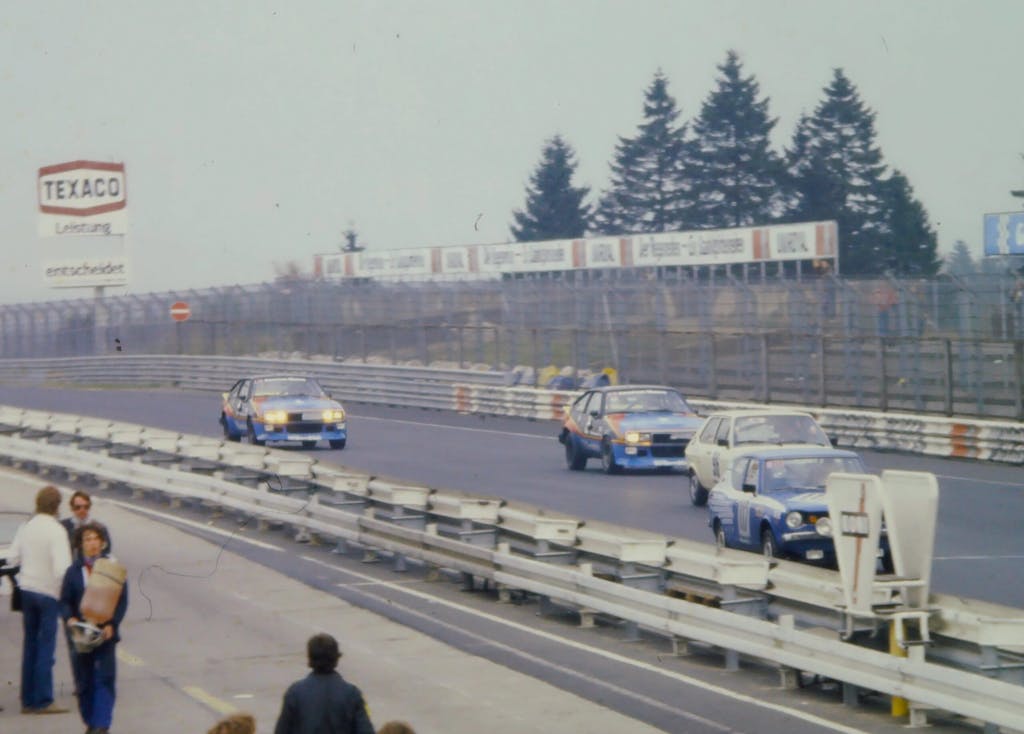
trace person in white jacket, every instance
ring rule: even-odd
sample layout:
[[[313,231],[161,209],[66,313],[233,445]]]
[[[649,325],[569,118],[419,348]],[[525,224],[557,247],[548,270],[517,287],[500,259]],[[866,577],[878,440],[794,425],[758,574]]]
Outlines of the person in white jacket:
[[[47,714],[66,713],[69,709],[54,702],[53,681],[61,583],[72,560],[66,531],[57,519],[62,494],[55,486],[45,486],[36,494],[36,512],[16,533],[7,563],[19,567],[18,580],[21,590],[24,635],[20,694],[23,714]]]

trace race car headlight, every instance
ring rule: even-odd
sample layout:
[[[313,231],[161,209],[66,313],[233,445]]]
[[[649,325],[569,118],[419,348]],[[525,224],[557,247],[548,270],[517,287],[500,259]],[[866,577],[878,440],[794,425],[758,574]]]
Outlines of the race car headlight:
[[[651,433],[644,433],[636,431],[627,431],[625,434],[625,439],[627,443],[638,443],[652,440],[651,439]]]
[[[785,520],[787,527],[794,529],[800,527],[804,522],[802,514],[797,511],[786,513]]]
[[[287,413],[283,410],[270,410],[265,413],[263,417],[265,423],[270,423],[275,424],[282,423],[282,424],[287,422]]]
[[[345,420],[345,410],[338,408],[340,409],[327,409],[323,411],[323,418],[324,422],[340,422]]]
[[[832,524],[829,517],[825,516],[818,519],[815,524],[815,528],[818,534],[825,537],[832,537]]]

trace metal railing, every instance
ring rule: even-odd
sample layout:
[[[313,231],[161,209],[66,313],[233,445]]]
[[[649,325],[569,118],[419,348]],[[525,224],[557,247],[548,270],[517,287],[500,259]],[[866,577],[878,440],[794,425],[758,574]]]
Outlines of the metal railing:
[[[776,664],[782,671],[804,671],[840,681],[852,691],[862,688],[911,699],[912,723],[924,723],[924,705],[1014,729],[1024,728],[1024,710],[1020,706],[1022,659],[1013,649],[1024,643],[1024,612],[947,597],[932,597],[933,644],[910,646],[908,658],[895,657],[870,646],[880,635],[840,639],[845,622],[837,573],[783,561],[770,566],[763,557],[583,520],[493,498],[382,481],[341,467],[326,466],[305,455],[95,419],[0,407],[0,458],[24,470],[99,483],[102,491],[126,488],[137,493],[153,492],[174,502],[190,501],[254,515],[263,527],[281,525],[294,529],[301,538],[315,535],[346,550],[353,547],[390,556],[398,569],[411,560],[491,581],[506,593],[518,589],[581,614],[604,614],[623,621],[630,635],[641,629],[727,651],[726,666],[737,667],[740,654]],[[887,625],[888,611],[858,622],[864,631]],[[878,609],[890,610],[899,603],[882,588],[876,590]],[[683,600],[670,592],[681,588],[701,596],[706,605]],[[831,636],[814,630],[832,619]],[[965,642],[977,647],[974,655],[965,655]]]

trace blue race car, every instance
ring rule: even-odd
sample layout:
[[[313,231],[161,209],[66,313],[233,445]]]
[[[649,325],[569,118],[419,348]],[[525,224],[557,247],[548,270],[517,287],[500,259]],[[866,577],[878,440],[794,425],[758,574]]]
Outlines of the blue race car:
[[[319,440],[326,440],[331,448],[343,449],[347,442],[346,413],[341,403],[331,398],[314,378],[282,375],[274,376],[248,377],[238,380],[228,392],[224,393],[220,420],[226,440],[239,441],[244,434],[253,445],[262,445],[269,441],[300,441],[305,448],[313,448]]]
[[[835,567],[836,558],[825,492],[827,478],[833,472],[867,473],[860,457],[854,452],[829,448],[800,447],[760,450],[736,456],[727,475],[711,489],[708,500],[709,522],[719,546],[761,551],[768,558],[792,558]],[[879,554],[884,571],[891,572],[892,566],[887,539],[883,533]]]
[[[565,459],[570,470],[582,471],[590,458],[599,458],[606,473],[616,473],[623,469],[685,469],[688,465],[685,455],[686,445],[702,421],[677,390],[660,386],[639,385],[600,387],[586,391],[567,408],[559,441],[565,446]]]

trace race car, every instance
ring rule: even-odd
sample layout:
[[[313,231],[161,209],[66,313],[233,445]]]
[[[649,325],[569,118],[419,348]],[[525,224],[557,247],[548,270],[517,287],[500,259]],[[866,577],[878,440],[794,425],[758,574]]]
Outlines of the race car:
[[[706,504],[710,488],[728,475],[733,457],[738,453],[783,446],[831,447],[832,442],[812,416],[807,412],[769,408],[723,410],[708,415],[691,442],[687,445],[686,454],[689,461],[689,475],[688,488],[692,504],[698,506]]]
[[[825,447],[803,446],[744,451],[732,459],[730,470],[710,491],[708,502],[708,521],[718,546],[760,551],[767,559],[788,558],[833,567],[837,566],[833,535],[834,531],[825,492],[828,476],[834,472],[862,474],[867,471],[861,458],[855,452]],[[877,554],[883,571],[891,573],[893,560],[884,528]]]
[[[702,421],[680,393],[673,388],[649,385],[601,387],[586,391],[567,408],[559,440],[564,445],[566,464],[571,471],[582,471],[590,458],[600,458],[604,472],[611,474],[624,469],[686,469],[685,447]]]
[[[224,393],[220,418],[225,439],[238,442],[245,435],[253,445],[262,445],[269,441],[298,441],[306,448],[312,448],[321,440],[327,441],[332,449],[343,449],[347,442],[346,414],[342,404],[329,396],[315,379],[302,376],[273,375],[241,378],[237,381],[228,392]]]

